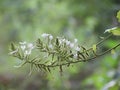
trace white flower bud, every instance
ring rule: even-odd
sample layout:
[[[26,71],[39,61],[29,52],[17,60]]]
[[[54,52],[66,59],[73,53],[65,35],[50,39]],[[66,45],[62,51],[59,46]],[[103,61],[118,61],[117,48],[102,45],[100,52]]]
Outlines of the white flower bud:
[[[65,43],[66,40],[65,39],[61,39],[60,37],[59,42],[61,44]]]
[[[64,39],[62,39],[62,43],[63,43],[67,40]]]
[[[53,45],[51,44],[48,46],[51,50],[53,47]]]
[[[51,36],[50,34],[49,39],[52,40],[53,38],[52,34]]]
[[[76,54],[74,54],[73,58],[76,59],[78,59],[78,55]]]
[[[27,46],[28,49],[32,50],[34,47],[32,43],[29,43]]]
[[[20,48],[24,51],[26,47],[26,42],[25,41],[23,42],[19,42],[20,46]]]
[[[74,48],[74,43],[70,43],[69,47],[70,45],[70,48]]]
[[[44,38],[48,37],[49,35],[50,34],[43,33],[41,36]]]
[[[77,46],[75,49],[76,51],[80,51],[80,47]]]
[[[79,41],[76,39],[74,39],[74,43],[77,43]]]
[[[22,45],[20,46],[23,51],[25,50],[26,46],[27,45]]]
[[[25,50],[24,54],[26,55],[30,55],[31,54],[31,50]]]
[[[70,41],[66,40],[66,45],[70,45]]]

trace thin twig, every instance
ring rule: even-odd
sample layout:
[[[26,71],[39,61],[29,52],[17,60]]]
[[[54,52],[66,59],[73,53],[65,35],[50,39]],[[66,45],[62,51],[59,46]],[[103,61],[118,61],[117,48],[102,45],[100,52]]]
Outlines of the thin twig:
[[[98,55],[86,60],[82,60],[70,62],[62,64],[63,65],[61,66],[70,64],[74,63],[83,62],[84,61],[85,62],[89,61],[94,60],[94,59],[104,55],[108,53],[112,50],[118,48],[116,47],[120,46],[120,43],[118,44],[112,48],[107,50],[104,52]],[[46,67],[56,67],[61,65],[56,64],[58,65],[46,65]]]
[[[96,46],[98,46],[105,41],[113,35],[111,34],[109,35],[102,40],[97,43]],[[88,51],[93,50],[93,47],[92,47],[88,49],[84,52],[80,52],[83,53],[84,53]]]

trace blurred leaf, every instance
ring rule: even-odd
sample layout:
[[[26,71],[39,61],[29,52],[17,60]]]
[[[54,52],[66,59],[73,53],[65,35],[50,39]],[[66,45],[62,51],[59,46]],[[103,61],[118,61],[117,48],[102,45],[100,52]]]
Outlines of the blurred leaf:
[[[106,32],[111,33],[116,36],[120,36],[120,28],[119,27],[115,27],[110,29],[105,30],[105,34]]]
[[[119,90],[119,86],[118,85],[114,85],[112,88],[111,86],[109,90]]]
[[[114,49],[112,49],[111,52],[111,54],[115,54],[116,53]]]
[[[106,41],[104,45],[106,46],[104,47],[112,48],[113,47],[118,43],[120,43],[116,40],[112,40],[110,39]]]
[[[119,88],[116,80],[111,80],[113,81],[108,82],[103,88],[102,90],[119,90]]]
[[[119,12],[118,10],[117,15],[118,22],[120,22],[120,10]]]
[[[96,44],[94,44],[93,47],[92,47],[94,52],[96,52],[97,46],[96,48]]]

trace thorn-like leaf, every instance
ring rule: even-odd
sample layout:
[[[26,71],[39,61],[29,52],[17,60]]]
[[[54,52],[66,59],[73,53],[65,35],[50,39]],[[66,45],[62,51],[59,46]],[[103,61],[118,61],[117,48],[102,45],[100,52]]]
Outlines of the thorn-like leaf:
[[[52,62],[54,58],[54,54],[52,54]]]
[[[50,74],[51,72],[51,71],[49,67],[47,67],[47,68],[49,72]]]
[[[59,41],[57,37],[56,40],[56,45],[59,46]]]
[[[17,50],[16,49],[15,44],[13,43],[10,44],[10,49],[13,51]]]
[[[79,56],[80,54],[83,59],[85,59],[87,58],[83,55],[85,54],[83,54],[79,52],[78,53]]]
[[[60,67],[60,72],[63,72],[62,67],[62,65],[60,65],[59,69]]]

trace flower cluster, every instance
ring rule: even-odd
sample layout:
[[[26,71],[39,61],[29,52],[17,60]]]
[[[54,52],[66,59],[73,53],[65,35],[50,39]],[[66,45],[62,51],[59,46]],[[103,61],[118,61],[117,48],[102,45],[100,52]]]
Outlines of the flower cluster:
[[[76,39],[74,39],[74,42],[70,42],[72,41],[66,39],[62,37],[57,37],[58,40],[60,45],[62,46],[62,45],[66,44],[68,48],[73,50],[80,51],[80,48],[78,44],[78,40]],[[47,34],[45,33],[41,35],[43,38],[47,39],[47,37],[49,42],[50,40],[50,43],[48,45],[49,48],[53,48],[53,43],[52,45],[51,40],[53,40],[53,36],[51,34]]]
[[[81,50],[79,45],[78,44],[78,40],[76,39],[75,38],[73,42],[72,42],[64,38],[58,37],[59,41],[59,42],[61,46],[65,44],[67,47],[67,48],[71,50],[74,56],[72,57],[75,59],[79,58],[78,57],[78,56],[77,52]]]
[[[34,45],[32,43],[20,42],[19,41],[20,47],[24,53],[25,56],[30,55],[32,50],[34,49]]]
[[[41,38],[38,38],[34,44],[32,43],[23,42],[19,42],[19,44],[17,45],[12,44],[11,46],[11,50],[10,55],[11,55],[20,59],[24,61],[25,59],[25,63],[30,63],[32,68],[34,64],[35,68],[42,69],[46,70],[46,67],[49,71],[49,67],[60,66],[60,70],[62,71],[62,66],[60,65],[68,65],[72,62],[78,61],[82,62],[80,61],[85,61],[88,57],[89,56],[89,52],[84,47],[79,45],[77,39],[75,39],[72,41],[69,40],[63,37],[54,37],[50,34],[47,34],[45,33],[41,35]],[[34,51],[33,53],[33,49],[35,49]]]
[[[46,39],[47,38],[50,40],[54,39],[52,38],[54,37],[50,34],[43,33],[41,36]]]
[[[24,58],[25,57],[29,55],[30,55],[35,46],[31,43],[23,42],[19,42],[19,43],[18,47],[17,47],[13,49],[12,50],[9,54],[12,55],[21,54],[19,53],[23,54]],[[12,46],[15,47],[15,45]]]

